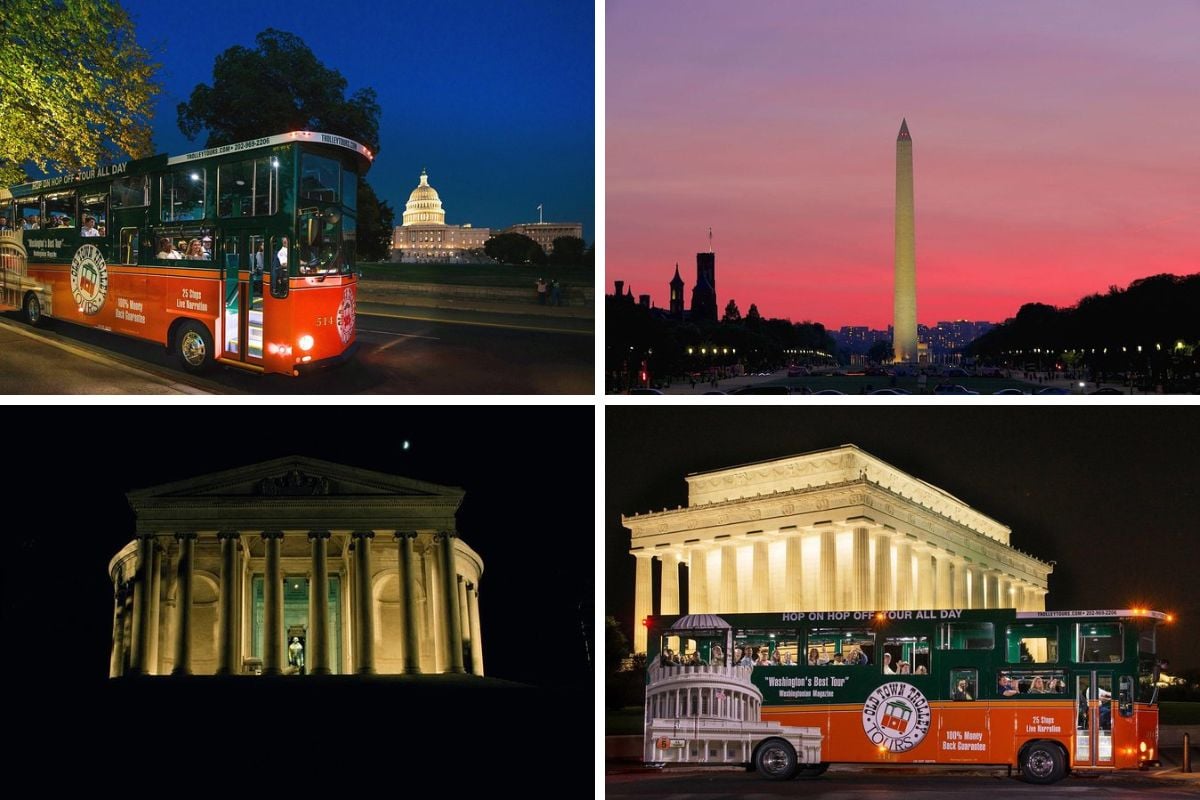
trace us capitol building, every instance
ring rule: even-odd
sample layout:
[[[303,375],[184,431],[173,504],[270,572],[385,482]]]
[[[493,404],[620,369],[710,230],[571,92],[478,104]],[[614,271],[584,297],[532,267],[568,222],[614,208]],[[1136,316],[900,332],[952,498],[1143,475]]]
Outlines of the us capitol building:
[[[409,263],[424,262],[464,263],[479,260],[471,251],[482,249],[492,233],[489,228],[476,228],[469,224],[449,225],[445,223],[445,212],[438,192],[429,184],[426,171],[422,170],[418,185],[411,193],[404,212],[402,225],[393,229],[392,260]]]
[[[1009,546],[1011,529],[944,491],[906,473],[851,444],[835,448],[687,476],[688,507],[621,517],[623,526],[631,532],[630,553],[636,560],[634,652],[646,652],[647,630],[641,621],[653,614],[692,614],[817,610],[828,611],[1012,608],[1022,611],[1043,611],[1052,565]],[[687,594],[681,597],[681,567],[687,570]],[[659,602],[653,597],[654,573],[659,572]]]
[[[470,224],[454,225],[446,224],[444,208],[437,190],[429,184],[426,171],[422,170],[418,185],[411,193],[402,218],[402,225],[394,227],[391,260],[395,262],[412,263],[428,262],[457,263],[490,262],[490,258],[480,254],[490,236],[501,233],[517,233],[531,238],[548,254],[553,252],[554,239],[561,236],[571,236],[582,239],[582,224],[577,222],[542,222],[518,223],[498,232],[486,227],[475,227]]]
[[[303,457],[288,457],[131,492],[127,497],[136,517],[136,535],[108,564],[114,600],[110,678],[127,675],[250,674],[357,674],[484,673],[478,596],[483,560],[455,531],[455,516],[464,496],[464,490]]]

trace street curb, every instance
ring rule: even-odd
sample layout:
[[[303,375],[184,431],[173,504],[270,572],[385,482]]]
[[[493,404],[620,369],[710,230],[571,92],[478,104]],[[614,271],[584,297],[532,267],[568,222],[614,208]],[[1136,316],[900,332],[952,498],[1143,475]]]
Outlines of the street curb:
[[[237,392],[202,379],[191,379],[212,384],[208,387],[180,382],[178,374],[172,374],[149,365],[130,361],[118,355],[90,350],[82,345],[76,344],[48,331],[33,331],[23,324],[0,317],[0,326],[24,337],[50,345],[72,354],[102,365],[123,370],[128,373],[150,377],[181,393],[192,395]]]

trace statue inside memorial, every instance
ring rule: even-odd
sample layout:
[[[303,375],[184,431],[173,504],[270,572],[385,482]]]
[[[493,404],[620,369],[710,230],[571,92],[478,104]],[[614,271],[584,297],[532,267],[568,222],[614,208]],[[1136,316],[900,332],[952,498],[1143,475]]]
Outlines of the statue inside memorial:
[[[304,646],[300,641],[299,637],[293,636],[288,648],[288,661],[289,665],[295,668],[296,672],[304,674]]]

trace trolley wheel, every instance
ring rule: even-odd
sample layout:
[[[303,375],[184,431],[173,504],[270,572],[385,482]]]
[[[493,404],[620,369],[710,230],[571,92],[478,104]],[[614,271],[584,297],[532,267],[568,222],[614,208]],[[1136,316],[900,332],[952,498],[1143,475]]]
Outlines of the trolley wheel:
[[[45,318],[42,312],[40,300],[36,294],[32,292],[28,292],[25,297],[22,307],[22,312],[23,318],[28,325],[35,327],[39,327],[43,325]]]
[[[797,766],[797,756],[791,744],[784,739],[772,738],[766,740],[759,745],[754,755],[754,764],[757,770],[767,778],[773,780],[784,780],[791,779],[796,774]]]
[[[174,345],[174,350],[182,366],[186,371],[196,374],[203,372],[211,366],[213,357],[213,343],[212,338],[205,326],[195,320],[184,320],[175,334]]]
[[[1058,744],[1050,742],[1035,742],[1026,746],[1020,757],[1020,767],[1023,778],[1028,782],[1036,784],[1049,784],[1059,781],[1065,776],[1067,767],[1065,755]]]
[[[830,766],[829,762],[820,762],[813,765],[801,765],[798,769],[796,775],[797,779],[810,779],[818,777],[824,774]]]

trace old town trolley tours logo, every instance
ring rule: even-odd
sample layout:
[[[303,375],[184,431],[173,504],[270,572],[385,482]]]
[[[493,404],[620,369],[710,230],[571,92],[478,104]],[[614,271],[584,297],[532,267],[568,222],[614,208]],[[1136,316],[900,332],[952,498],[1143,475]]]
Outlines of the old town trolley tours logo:
[[[355,302],[352,288],[346,287],[340,305],[337,312],[336,323],[341,340],[343,344],[348,344],[350,339],[353,334],[355,325]]]
[[[928,701],[920,690],[908,683],[896,681],[884,684],[873,691],[864,703],[862,714],[863,727],[868,738],[875,745],[895,753],[905,752],[917,746],[925,737],[929,729],[931,716]]]
[[[79,310],[86,315],[96,315],[104,305],[108,288],[108,276],[105,261],[99,249],[92,244],[85,244],[78,249],[71,263],[70,282],[72,296]]]

